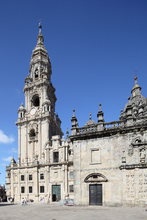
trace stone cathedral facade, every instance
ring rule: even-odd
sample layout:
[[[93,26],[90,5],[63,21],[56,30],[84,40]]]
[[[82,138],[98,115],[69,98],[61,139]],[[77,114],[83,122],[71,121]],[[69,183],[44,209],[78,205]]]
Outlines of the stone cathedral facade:
[[[100,104],[97,116],[97,122],[93,121],[90,115],[89,121],[82,127],[78,127],[78,121],[74,110],[71,122],[71,134],[64,139],[62,138],[61,121],[59,117],[55,113],[55,104],[56,102],[55,89],[52,84],[51,79],[52,70],[50,60],[47,51],[44,46],[44,40],[40,24],[36,47],[32,53],[29,74],[25,80],[24,92],[25,98],[25,106],[21,105],[18,110],[18,118],[17,122],[18,132],[18,162],[12,159],[10,165],[6,169],[6,178],[7,196],[14,198],[15,202],[19,202],[24,198],[38,202],[44,201],[50,204],[71,200],[77,205],[145,205],[147,202],[147,109],[147,99],[141,93],[141,87],[139,86],[136,78],[128,102],[121,113],[119,120],[107,123],[104,120],[104,114]]]

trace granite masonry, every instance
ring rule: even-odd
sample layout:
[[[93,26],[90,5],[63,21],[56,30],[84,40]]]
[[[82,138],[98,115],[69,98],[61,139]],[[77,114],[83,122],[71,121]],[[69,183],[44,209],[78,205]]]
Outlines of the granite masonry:
[[[24,92],[25,96],[25,106],[21,105],[18,110],[18,118],[17,122],[18,130],[18,162],[13,158],[10,165],[6,169],[6,180],[7,194],[8,198],[13,197],[15,202],[20,202],[24,198],[36,202],[46,202],[51,204],[59,202],[64,202],[79,205],[91,205],[118,206],[122,205],[141,206],[147,204],[147,106],[147,99],[141,95],[141,88],[138,83],[136,76],[129,100],[121,114],[118,121],[107,123],[104,120],[104,115],[101,104],[97,114],[97,122],[93,121],[90,114],[89,121],[82,127],[78,127],[78,120],[74,110],[71,122],[72,126],[70,136],[68,133],[65,139],[62,138],[61,121],[59,117],[55,112],[55,105],[56,101],[55,90],[51,82],[51,75],[52,73],[50,60],[47,51],[44,46],[44,39],[42,33],[41,25],[39,25],[39,32],[37,40],[37,44],[32,54],[29,74],[25,80]]]

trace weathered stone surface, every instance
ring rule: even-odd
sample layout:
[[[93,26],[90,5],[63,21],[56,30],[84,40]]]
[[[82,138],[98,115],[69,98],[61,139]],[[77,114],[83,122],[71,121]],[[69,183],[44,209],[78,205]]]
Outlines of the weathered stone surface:
[[[141,95],[141,88],[137,82],[137,78],[135,78],[135,84],[132,90],[132,94],[124,109],[121,113],[119,121],[107,123],[104,120],[104,114],[100,104],[98,114],[98,123],[94,122],[91,115],[88,122],[81,128],[78,127],[78,121],[74,109],[71,121],[72,125],[71,131],[71,135],[65,139],[62,139],[61,122],[59,118],[55,113],[55,103],[56,101],[55,90],[51,82],[51,64],[46,50],[44,46],[44,40],[40,29],[39,28],[38,41],[31,58],[29,74],[25,81],[24,94],[25,92],[25,106],[21,105],[18,110],[18,119],[17,123],[18,129],[18,163],[13,159],[10,165],[7,169],[6,183],[7,187],[7,195],[14,198],[15,202],[19,202],[24,198],[34,200],[35,202],[44,201],[50,203],[72,199],[76,205],[89,205],[89,204],[114,206],[125,205],[145,205],[147,200],[147,104],[147,99]]]

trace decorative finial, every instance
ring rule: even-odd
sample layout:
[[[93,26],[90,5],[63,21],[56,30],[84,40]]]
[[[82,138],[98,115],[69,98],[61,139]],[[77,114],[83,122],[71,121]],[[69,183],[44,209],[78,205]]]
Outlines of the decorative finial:
[[[92,120],[92,113],[90,113],[89,116],[89,120]]]
[[[136,75],[134,78],[135,86],[138,82],[138,77]]]
[[[69,135],[69,133],[68,129],[67,127],[66,134],[67,139]]]
[[[73,109],[73,113],[72,117],[75,117],[75,109]]]
[[[43,33],[42,32],[42,26],[40,21],[38,25],[39,30],[39,34]]]
[[[102,110],[102,106],[103,105],[99,104],[98,111],[101,112]]]

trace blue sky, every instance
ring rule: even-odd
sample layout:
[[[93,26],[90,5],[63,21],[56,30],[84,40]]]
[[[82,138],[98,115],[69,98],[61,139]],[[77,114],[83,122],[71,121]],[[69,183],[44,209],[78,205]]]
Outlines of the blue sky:
[[[32,51],[35,46],[38,32],[38,22],[41,20],[43,27],[42,31],[45,39],[45,44],[52,62],[52,81],[55,88],[57,97],[56,110],[62,121],[62,128],[64,133],[71,125],[70,121],[72,113],[72,109],[76,109],[76,114],[81,127],[87,122],[91,111],[93,120],[97,121],[98,104],[101,103],[104,113],[105,121],[119,120],[120,110],[124,108],[134,83],[133,78],[136,73],[139,79],[139,83],[142,88],[142,94],[147,97],[147,0],[40,0],[27,0],[23,1],[17,0],[0,0],[0,59],[1,63],[0,76],[1,77],[0,96],[1,103],[0,114],[0,184],[5,183],[5,165],[9,164],[9,160],[13,155],[17,160],[17,128],[15,124],[17,120],[17,111],[20,103],[24,102],[23,88],[24,86],[24,80],[28,73],[29,69],[29,64]]]

